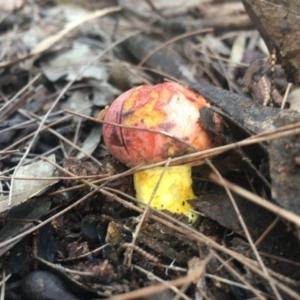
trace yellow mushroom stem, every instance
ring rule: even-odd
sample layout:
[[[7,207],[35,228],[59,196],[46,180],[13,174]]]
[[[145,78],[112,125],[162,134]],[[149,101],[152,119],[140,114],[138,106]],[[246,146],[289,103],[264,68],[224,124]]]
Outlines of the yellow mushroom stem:
[[[168,167],[162,177],[157,190],[152,199],[150,206],[160,210],[167,210],[173,213],[179,214],[183,214],[188,217],[188,219],[191,224],[195,223],[198,218],[197,215],[190,211],[192,207],[187,200],[197,199],[192,189],[191,167],[185,165],[183,166],[176,166]],[[145,207],[151,199],[152,194],[160,178],[161,174],[164,170],[164,167],[157,167],[147,170],[138,172],[134,174],[134,184],[137,199],[145,204],[139,204],[140,207]]]

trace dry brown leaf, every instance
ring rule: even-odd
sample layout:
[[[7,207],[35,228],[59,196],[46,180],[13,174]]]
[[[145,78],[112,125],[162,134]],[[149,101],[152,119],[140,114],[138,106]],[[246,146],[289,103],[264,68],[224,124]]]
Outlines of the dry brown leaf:
[[[9,196],[0,196],[0,213],[14,206],[22,203],[33,197],[38,195],[57,182],[57,180],[37,180],[41,177],[52,177],[56,168],[51,164],[47,162],[42,161],[38,161],[31,164],[20,167],[15,174],[16,178],[25,177],[33,177],[38,178],[35,180],[29,180],[15,179],[13,184],[12,189],[13,194],[11,206],[8,205]],[[55,164],[55,155],[52,155],[47,158]]]
[[[83,78],[92,78],[96,79],[100,81],[106,80],[108,76],[107,68],[104,66],[93,65],[86,67],[87,63],[95,60],[98,56],[99,52],[89,45],[75,41],[73,43],[71,48],[63,51],[58,51],[55,56],[53,56],[47,60],[45,60],[41,63],[41,67],[44,74],[50,81],[54,82],[64,77],[65,80],[70,81],[75,79],[80,80]],[[79,77],[78,74],[82,74]]]
[[[34,56],[40,54],[44,52],[53,46],[68,34],[68,33],[77,28],[81,25],[94,19],[98,17],[101,17],[110,13],[116,12],[121,10],[121,7],[118,6],[112,7],[105,9],[97,11],[80,20],[78,20],[69,23],[65,26],[66,27],[54,35],[51,36],[45,39],[35,47],[32,49],[30,54],[19,58],[13,61],[8,61],[0,62],[0,68],[3,68],[8,67],[17,63],[21,62]],[[5,0],[0,0],[1,1],[7,1]]]
[[[81,25],[94,19],[105,15],[111,13],[116,12],[121,10],[121,7],[115,6],[117,7],[112,7],[101,10],[96,11],[85,18],[78,20],[76,20],[67,24],[64,29],[63,29],[54,35],[53,35],[49,37],[44,40],[34,48],[32,49],[31,54],[32,55],[36,55],[41,53],[49,49],[50,48],[67,35],[68,33],[77,28]]]
[[[91,155],[97,147],[100,142],[102,135],[101,136],[102,125],[100,124],[96,124],[91,130],[89,134],[85,140],[84,141],[81,148],[84,151],[82,152],[77,152],[79,153],[75,156],[79,159],[80,159],[87,156],[85,155],[87,154]]]
[[[92,103],[89,99],[88,93],[83,93],[85,92],[79,90],[74,92],[62,106],[63,109],[68,109],[74,111],[83,112],[85,115],[90,116],[92,112]],[[83,119],[77,116],[73,116],[73,122],[76,123],[83,121],[81,120]]]

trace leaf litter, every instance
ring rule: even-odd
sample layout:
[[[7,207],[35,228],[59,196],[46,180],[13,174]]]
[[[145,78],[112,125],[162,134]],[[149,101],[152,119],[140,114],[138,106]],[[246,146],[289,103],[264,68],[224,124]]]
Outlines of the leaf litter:
[[[8,196],[0,196],[0,213],[4,212],[9,209],[45,192],[45,190],[49,189],[52,185],[59,181],[51,179],[54,175],[55,171],[55,167],[47,162],[40,160],[40,161],[21,166],[15,174],[15,178],[14,183],[10,188],[12,189],[12,196],[13,202],[8,205]],[[55,155],[51,155],[49,158],[51,162],[55,163]],[[44,179],[38,180],[42,177],[47,177],[50,179]],[[32,178],[28,180],[25,178]]]
[[[180,299],[298,299],[300,273],[298,188],[299,166],[299,113],[289,108],[269,107],[262,105],[274,83],[278,96],[277,106],[286,98],[293,108],[297,89],[293,86],[291,96],[285,95],[290,80],[297,84],[297,62],[292,47],[300,41],[292,25],[290,33],[282,39],[282,30],[287,30],[285,22],[280,29],[283,14],[289,14],[293,19],[299,12],[299,5],[291,0],[292,12],[287,2],[244,0],[246,11],[239,1],[154,1],[119,1],[120,8],[111,1],[88,1],[83,3],[79,0],[71,5],[63,1],[24,3],[1,21],[1,128],[1,204],[0,249],[3,279],[13,274],[3,285],[1,297],[7,299],[33,298],[48,299],[54,296],[53,289],[38,290],[37,279],[46,287],[55,286],[55,297],[74,299],[137,299]],[[198,199],[192,203],[194,211],[202,216],[194,226],[165,211],[148,211],[141,219],[142,209],[135,205],[135,194],[132,183],[132,174],[145,166],[129,169],[109,155],[102,141],[102,116],[106,107],[123,91],[137,85],[161,83],[165,79],[184,83],[207,99],[212,106],[198,113],[207,130],[224,142],[217,148],[172,159],[169,164],[192,164],[194,189]],[[261,73],[256,76],[260,65],[255,62],[246,74],[250,93],[243,90],[243,78],[249,63],[256,60],[271,61],[257,29],[272,53],[271,45],[275,45],[278,59],[287,73],[287,78],[279,66],[274,69],[264,65]],[[222,117],[224,130],[220,132],[215,128],[212,116],[215,111]],[[277,26],[271,27],[277,14]],[[287,40],[291,35],[295,39],[289,44]],[[9,192],[12,202],[9,206]]]

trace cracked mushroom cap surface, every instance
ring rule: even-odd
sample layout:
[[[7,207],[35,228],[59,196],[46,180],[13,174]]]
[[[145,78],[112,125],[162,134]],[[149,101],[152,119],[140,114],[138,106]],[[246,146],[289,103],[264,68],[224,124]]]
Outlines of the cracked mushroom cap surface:
[[[104,121],[131,126],[137,127],[137,129],[118,127],[108,124],[103,124],[103,135],[104,141],[110,153],[120,161],[128,165],[133,166],[141,164],[145,165],[162,161],[170,157],[175,157],[194,152],[198,150],[204,150],[213,147],[213,140],[209,133],[202,127],[199,121],[199,111],[202,106],[210,106],[202,96],[179,84],[170,82],[154,85],[155,86],[144,85],[133,88],[123,93],[112,103],[105,116]],[[159,131],[157,132],[150,132],[142,129],[149,129]],[[158,132],[163,132],[169,134],[167,136]]]

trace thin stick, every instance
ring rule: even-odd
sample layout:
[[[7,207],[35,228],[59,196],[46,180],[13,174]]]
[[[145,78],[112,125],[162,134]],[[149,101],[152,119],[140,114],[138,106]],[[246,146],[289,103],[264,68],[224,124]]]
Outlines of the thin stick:
[[[6,102],[1,108],[0,111],[0,119],[2,119],[3,115],[6,111],[5,109],[16,99],[31,86],[32,86],[34,82],[38,80],[38,79],[41,75],[41,73],[40,73],[36,75],[30,82],[14,95],[14,97]]]
[[[259,143],[287,136],[299,134],[300,132],[300,122],[295,123],[281,127],[271,131],[261,133],[250,137],[241,141],[226,145],[217,147],[211,149],[200,151],[196,149],[194,153],[189,154],[174,158],[173,157],[170,165],[181,165],[185,164],[193,166],[202,164],[204,159],[213,157],[220,154],[224,153],[233,149],[257,143]],[[80,116],[92,121],[99,122],[97,123],[107,124],[118,127],[127,128],[151,132],[158,133],[169,137],[175,140],[185,144],[193,149],[193,146],[178,138],[170,134],[163,131],[160,131],[121,124],[116,123],[108,122],[94,118],[78,113],[69,110],[65,110],[66,112],[76,116]],[[151,168],[165,165],[166,161],[167,160],[157,163],[141,167],[139,170],[145,170]]]
[[[192,144],[188,143],[182,139],[179,138],[167,132],[159,130],[157,130],[149,128],[145,128],[123,124],[115,123],[97,119],[89,116],[84,115],[80,113],[76,112],[66,109],[65,112],[76,116],[85,118],[85,119],[93,121],[102,124],[110,125],[116,127],[132,129],[142,131],[151,132],[163,135],[173,139],[191,148],[195,151],[195,152],[199,150],[194,146]]]
[[[103,51],[93,60],[75,76],[76,77],[72,80],[64,87],[50,107],[47,112],[44,116],[40,123],[38,128],[35,133],[24,154],[20,161],[16,167],[14,172],[13,174],[13,178],[15,177],[18,170],[21,165],[26,158],[29,152],[33,146],[43,127],[45,123],[52,111],[67,91],[79,76],[83,74],[90,66],[106,53],[113,48],[124,41],[132,36],[137,34],[138,33],[134,33],[112,44]],[[8,201],[8,206],[10,206],[12,201],[13,189],[14,179],[11,181],[12,187],[10,190]]]
[[[2,267],[2,275],[3,281],[2,279],[1,289],[0,300],[4,300],[5,298],[5,292],[6,284],[6,280],[3,279],[7,278],[6,274],[5,269],[6,268]]]
[[[208,255],[202,263],[198,268],[188,273],[188,275],[183,277],[156,285],[144,288],[131,292],[123,294],[110,298],[112,300],[120,300],[135,299],[149,295],[155,294],[170,288],[172,286],[177,287],[175,286],[180,286],[185,284],[189,284],[194,282],[196,278],[198,278],[200,273],[204,270],[207,264],[211,259],[211,255]]]
[[[283,100],[282,99],[281,109],[284,109],[286,103],[290,90],[291,89],[293,84],[291,83],[289,83],[285,92]]]
[[[211,251],[213,254],[228,271],[235,277],[240,280],[244,284],[246,288],[253,292],[253,294],[257,296],[259,299],[263,300],[267,299],[262,295],[262,292],[256,289],[242,276],[233,268],[223,259],[214,251],[212,249]]]
[[[138,224],[135,229],[134,233],[132,235],[132,244],[135,245],[137,239],[143,223],[149,211],[149,208],[154,197],[160,185],[161,181],[163,177],[166,172],[170,162],[170,158],[169,158],[163,170],[160,175],[158,180],[152,192],[149,200],[146,207],[143,212],[141,216]],[[134,248],[132,247],[128,247],[124,255],[124,264],[128,267],[130,267]]]
[[[280,218],[280,216],[276,216],[276,217],[273,221],[268,227],[256,241],[255,244],[256,248],[257,247],[271,231],[277,224],[279,222]]]
[[[138,266],[134,265],[132,265],[132,267],[142,273],[147,275],[147,277],[151,280],[155,280],[159,282],[164,284],[168,284],[169,283],[165,281],[159,277],[154,275],[154,274]],[[186,300],[193,300],[187,296],[183,293],[176,287],[172,285],[170,285],[169,288],[175,293],[181,297]]]
[[[231,250],[219,244],[198,231],[166,214],[160,211],[156,211],[156,214],[161,216],[165,219],[158,217],[153,214],[150,215],[150,218],[165,225],[174,230],[197,242],[204,243],[207,245],[230,256],[238,261],[243,264],[259,276],[266,279],[264,273],[255,266],[255,262],[247,259],[242,255]],[[60,216],[91,196],[95,191],[93,191],[85,196],[62,211],[53,216],[42,223],[10,239],[0,243],[0,248],[1,248],[33,232],[40,228],[54,219]],[[130,202],[126,201],[119,197],[114,193],[110,192],[105,189],[98,189],[101,193],[109,197],[113,200],[117,201],[126,207],[135,211],[142,213],[143,210]],[[299,299],[299,295],[292,289],[273,278],[271,278],[272,282],[277,285],[280,289],[289,295],[294,299]],[[175,282],[185,284],[183,283],[190,282],[186,279],[181,280],[179,279]],[[94,185],[86,181],[82,180],[85,183],[94,188]],[[127,195],[130,199],[136,200],[136,199]],[[153,287],[155,291],[157,291],[156,287]]]
[[[225,186],[235,193],[271,211],[276,215],[278,215],[286,219],[287,220],[292,222],[298,226],[300,226],[300,217],[292,212],[291,212],[272,203],[254,194],[253,194],[245,189],[238,186],[224,179],[220,180],[215,174],[211,174],[210,179],[221,186],[225,187]]]
[[[205,29],[198,29],[191,32],[186,33],[179,35],[178,35],[162,44],[161,44],[151,51],[142,59],[138,65],[138,67],[140,67],[152,56],[158,51],[167,46],[179,40],[195,35],[203,33],[212,32],[213,30],[212,28],[209,28]]]
[[[241,225],[245,233],[246,237],[257,260],[261,268],[267,277],[270,278],[270,276],[262,259],[258,252],[248,229],[240,212],[240,211],[232,194],[228,187],[225,185],[223,186],[229,198],[238,218]],[[224,180],[224,179],[217,169],[215,167],[210,161],[210,160],[206,159],[207,163],[214,172],[220,181]],[[279,293],[275,285],[270,280],[269,283],[275,295],[278,300],[282,300],[282,298]]]
[[[187,225],[182,223],[171,216],[161,211],[157,210],[154,212],[158,215],[162,216],[162,218],[158,217],[151,213],[150,218],[184,235],[188,238],[195,241],[195,242],[204,243],[208,246],[213,248],[226,254],[243,264],[248,268],[259,276],[267,280],[271,281],[283,291],[295,299],[299,299],[299,294],[284,284],[273,278],[268,279],[262,271],[256,267],[256,262],[248,259],[244,256],[238,253],[219,244],[193,228]],[[124,200],[116,195],[118,192],[121,194],[134,201],[138,201],[135,198],[125,194],[115,189],[114,192],[108,192],[109,187],[99,191],[103,194],[110,197],[115,200],[129,208],[142,213],[142,209],[136,206],[131,203]]]
[[[97,253],[97,252],[102,250],[109,245],[111,244],[106,244],[93,250],[78,256],[65,258],[66,259],[56,259],[56,262],[66,262],[70,261],[77,260],[84,258],[90,255],[90,254]]]

